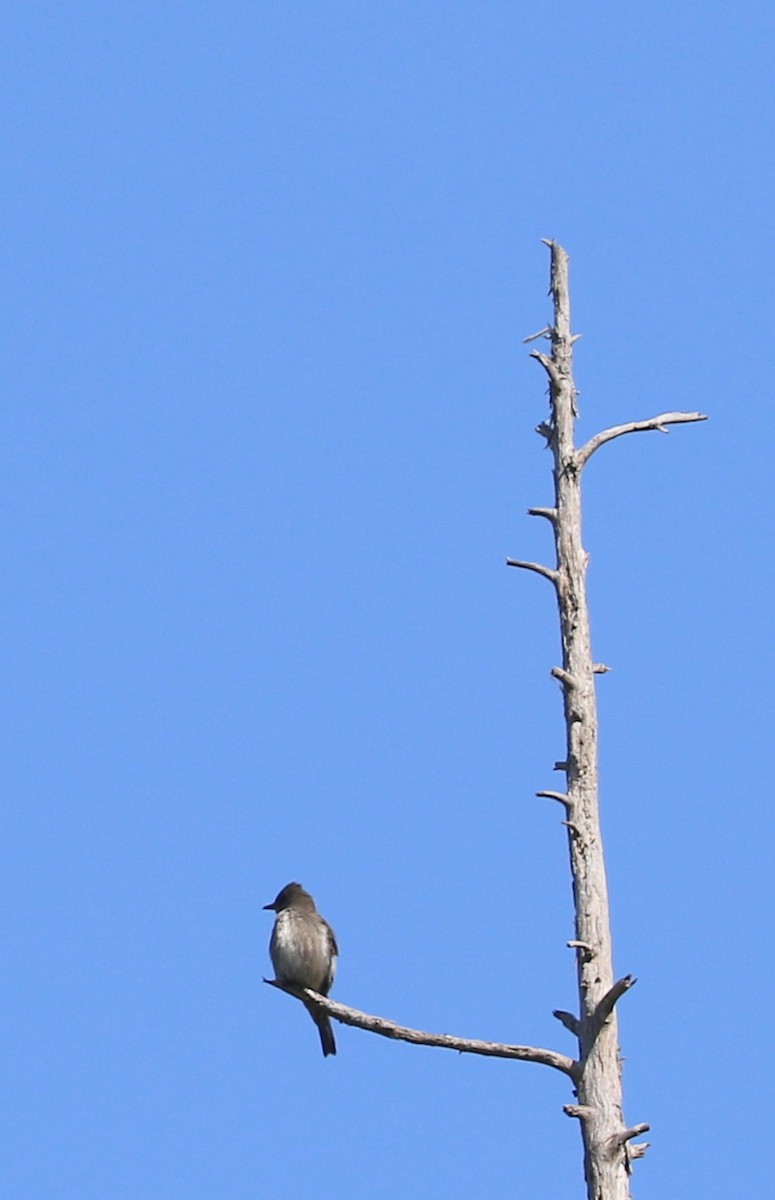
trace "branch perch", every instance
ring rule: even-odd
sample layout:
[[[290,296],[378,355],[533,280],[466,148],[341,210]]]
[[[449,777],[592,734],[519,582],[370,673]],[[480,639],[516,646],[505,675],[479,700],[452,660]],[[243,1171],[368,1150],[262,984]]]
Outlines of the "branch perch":
[[[400,1026],[385,1018],[368,1014],[336,1002],[309,989],[298,988],[273,980],[263,979],[266,983],[293,996],[306,1005],[318,1008],[342,1023],[392,1039],[486,1056],[534,1062],[551,1067],[577,1080],[581,1065],[571,1058],[558,1052],[535,1047],[497,1043],[474,1039],[461,1038],[453,1035],[428,1033],[416,1029]]]

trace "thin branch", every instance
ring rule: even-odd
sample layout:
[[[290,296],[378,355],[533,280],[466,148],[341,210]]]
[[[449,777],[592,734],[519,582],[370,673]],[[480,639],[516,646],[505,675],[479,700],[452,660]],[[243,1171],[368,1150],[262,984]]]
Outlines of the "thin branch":
[[[587,942],[574,939],[566,942],[568,948],[581,950],[580,951],[591,958],[594,957],[595,953],[594,948]]]
[[[532,507],[527,510],[528,514],[533,516],[547,518],[551,523],[556,523],[558,514],[557,513],[557,509],[552,507]]]
[[[551,676],[558,680],[565,686],[570,688],[576,686],[576,681],[574,676],[564,669],[560,667],[553,667],[550,672]]]
[[[594,674],[602,674],[609,673],[612,669],[611,667],[603,663],[593,663],[592,668]]]
[[[617,1148],[622,1146],[633,1138],[650,1131],[651,1126],[647,1123],[639,1123],[614,1135],[609,1141],[609,1145],[613,1148]],[[642,1155],[636,1155],[636,1157],[642,1157]]]
[[[595,451],[608,442],[620,436],[634,432],[651,431],[658,431],[667,432],[665,426],[669,425],[702,421],[707,420],[707,416],[697,413],[669,412],[645,420],[630,422],[609,428],[597,434],[587,441],[576,453],[576,462],[579,467],[583,467]]]
[[[628,1141],[637,1136],[650,1131],[651,1127],[649,1123],[640,1123],[625,1131],[625,1134],[622,1140],[624,1142]]]
[[[536,796],[539,798],[545,798],[557,801],[563,805],[569,815],[571,815],[573,810],[573,804],[568,794],[557,791],[549,790],[537,791]]]
[[[598,1027],[602,1026],[611,1014],[617,1001],[629,990],[634,986],[637,980],[633,975],[628,974],[616,982],[599,1002],[595,1010],[594,1019]]]
[[[554,1010],[552,1015],[570,1032],[575,1036],[578,1036],[580,1027],[578,1019],[572,1014],[563,1010]]]
[[[535,358],[544,368],[551,381],[555,386],[559,386],[560,382],[560,377],[554,360],[550,357],[538,351],[531,351],[530,357]]]
[[[624,1152],[625,1167],[628,1175],[631,1174],[631,1164],[633,1160],[644,1157],[650,1143],[631,1143],[631,1139],[645,1132],[649,1131],[650,1127],[648,1123],[640,1123],[628,1129],[622,1130],[610,1137],[605,1144],[604,1149],[609,1159],[614,1160],[623,1148]]]
[[[528,570],[538,574],[546,578],[556,586],[558,579],[558,572],[554,569],[538,563],[520,560],[506,559],[506,565],[512,567]]]
[[[544,328],[533,334],[528,336],[523,339],[523,344],[528,344],[543,337],[550,338],[552,330],[550,326],[545,326]]]
[[[305,1003],[325,1012],[331,1017],[345,1024],[392,1039],[486,1056],[534,1062],[554,1068],[576,1080],[580,1069],[579,1064],[568,1056],[551,1050],[527,1046],[504,1044],[474,1039],[468,1039],[446,1034],[435,1034],[400,1026],[387,1019],[365,1013],[322,996],[310,989],[303,989],[266,979],[265,983],[284,991]]]

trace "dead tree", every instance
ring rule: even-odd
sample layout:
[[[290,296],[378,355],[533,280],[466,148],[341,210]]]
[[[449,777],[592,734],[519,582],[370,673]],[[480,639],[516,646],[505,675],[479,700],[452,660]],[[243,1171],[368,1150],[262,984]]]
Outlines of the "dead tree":
[[[629,1180],[632,1160],[643,1156],[648,1145],[633,1140],[649,1130],[647,1123],[627,1126],[623,1116],[621,1067],[615,1005],[636,981],[631,975],[614,978],[608,894],[598,803],[597,719],[595,677],[609,668],[593,661],[586,590],[587,554],[582,544],[581,483],[584,466],[600,447],[625,433],[667,429],[669,425],[706,420],[702,414],[671,412],[605,429],[577,449],[574,438],[577,393],[572,372],[573,345],[578,336],[571,332],[567,253],[554,241],[546,241],[551,253],[552,325],[524,340],[548,339],[552,353],[532,352],[549,377],[550,414],[537,428],[553,454],[554,506],[528,509],[529,514],[547,519],[553,529],[556,561],[554,566],[508,558],[507,565],[536,573],[551,582],[558,604],[563,662],[551,672],[562,688],[566,734],[565,758],[554,766],[565,774],[565,791],[545,790],[537,794],[560,803],[567,832],[575,914],[575,937],[567,944],[575,951],[579,1002],[578,1015],[558,1010],[553,1014],[578,1042],[577,1058],[553,1050],[428,1033],[344,1005],[306,989],[265,981],[297,997],[308,1007],[318,1007],[340,1022],[389,1038],[468,1053],[534,1062],[562,1071],[572,1082],[574,1098],[563,1110],[581,1124],[588,1200],[630,1200]]]
[[[673,412],[609,428],[576,449],[574,437],[577,395],[572,372],[573,343],[578,339],[571,329],[567,252],[555,242],[547,242],[551,252],[552,326],[525,340],[550,339],[551,354],[532,351],[549,378],[550,419],[537,427],[553,453],[554,507],[529,509],[530,514],[548,519],[554,534],[556,566],[508,559],[509,565],[538,573],[552,583],[558,605],[563,663],[551,671],[562,689],[566,730],[565,758],[555,766],[565,774],[566,790],[538,793],[564,806],[575,909],[575,938],[568,944],[575,950],[579,1001],[578,1015],[558,1011],[554,1014],[578,1039],[577,1103],[565,1106],[565,1113],[581,1121],[588,1200],[628,1200],[631,1161],[644,1154],[646,1145],[632,1140],[648,1130],[648,1124],[628,1126],[623,1118],[621,1069],[615,1005],[635,981],[631,975],[614,978],[608,893],[598,802],[598,732],[595,677],[609,668],[593,660],[586,590],[587,555],[582,542],[581,484],[584,466],[600,447],[625,433],[666,429],[667,425],[704,420],[702,414]]]

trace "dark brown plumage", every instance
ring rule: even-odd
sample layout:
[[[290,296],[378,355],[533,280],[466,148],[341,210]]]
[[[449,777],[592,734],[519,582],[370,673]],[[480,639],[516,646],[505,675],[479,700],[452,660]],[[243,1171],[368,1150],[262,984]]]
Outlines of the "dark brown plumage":
[[[333,930],[317,911],[312,896],[296,881],[284,887],[273,902],[263,907],[277,914],[270,941],[270,955],[278,982],[313,990],[327,996],[334,980],[338,948]],[[318,1028],[324,1056],[336,1055],[336,1045],[330,1019],[326,1014],[309,1008],[309,1012]]]

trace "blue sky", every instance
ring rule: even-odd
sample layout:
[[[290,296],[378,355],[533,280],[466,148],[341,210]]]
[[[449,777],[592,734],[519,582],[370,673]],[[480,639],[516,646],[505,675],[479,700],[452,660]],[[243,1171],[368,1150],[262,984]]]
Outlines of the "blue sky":
[[[524,511],[551,498],[548,456],[531,430],[546,413],[544,377],[520,341],[548,319],[546,236],[570,251],[583,438],[608,425],[678,408],[708,412],[707,424],[621,440],[599,451],[587,472],[585,524],[595,655],[614,669],[600,681],[602,797],[618,970],[640,978],[621,1006],[627,1120],[651,1122],[652,1151],[637,1168],[637,1197],[759,1195],[771,1097],[770,999],[772,528],[773,9],[764,3],[535,5],[496,3],[27,3],[7,6],[2,41],[4,300],[1,530],[5,809],[2,854],[6,1035],[4,1194],[19,1200],[170,1200],[581,1195],[579,1132],[562,1113],[567,1083],[544,1068],[408,1047],[342,1028],[337,1059],[322,1060],[314,1028],[297,1005],[262,984],[271,918],[260,910],[290,878],[305,883],[338,933],[342,953],[336,998],[422,1029],[573,1049],[550,1010],[574,1006],[570,888],[560,811],[533,793],[558,784],[550,767],[562,753],[556,620],[547,584],[504,567],[505,557],[548,558],[549,531]]]

